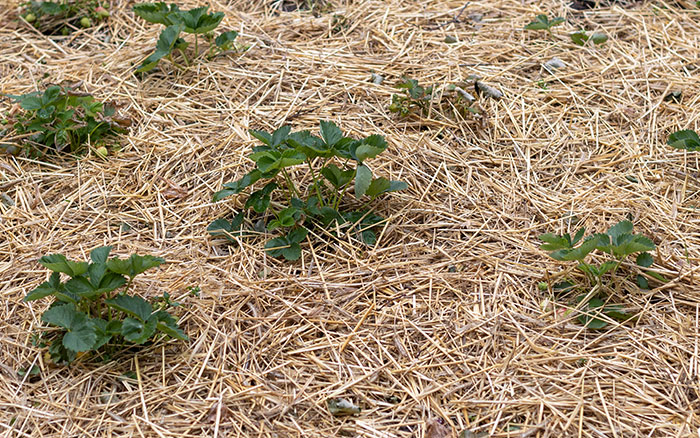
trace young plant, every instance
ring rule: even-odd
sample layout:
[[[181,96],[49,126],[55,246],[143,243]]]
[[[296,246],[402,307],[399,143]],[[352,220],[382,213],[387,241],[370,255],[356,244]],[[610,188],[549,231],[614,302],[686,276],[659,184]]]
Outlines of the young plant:
[[[595,32],[590,35],[589,36],[585,30],[581,30],[570,34],[571,39],[573,43],[580,46],[584,46],[589,40],[595,45],[600,45],[604,43],[608,40],[608,36],[604,33],[600,32]]]
[[[392,94],[392,101],[389,107],[389,112],[397,113],[401,116],[406,116],[416,110],[423,114],[427,113],[433,94],[433,86],[425,88],[419,85],[418,81],[414,79],[403,77],[401,81],[396,84],[394,87],[404,91],[404,95],[396,94]]]
[[[165,310],[174,305],[166,294],[155,306],[139,296],[127,294],[135,276],[164,262],[160,257],[132,255],[129,259],[108,258],[112,246],[95,248],[90,254],[91,262],[74,262],[59,254],[48,255],[39,259],[40,264],[52,271],[51,278],[26,295],[25,302],[53,296],[54,301],[41,317],[42,322],[56,328],[42,333],[40,346],[48,346],[48,353],[55,364],[69,364],[81,353],[92,352],[108,357],[131,344],[142,344],[161,335],[183,340],[189,339],[178,326],[176,320]],[[67,275],[69,280],[61,282],[61,274]],[[114,292],[123,287],[121,293]]]
[[[165,25],[166,27],[161,33],[157,43],[155,52],[144,60],[136,72],[146,72],[154,69],[162,58],[167,57],[174,65],[178,66],[171,55],[176,48],[182,55],[186,64],[189,65],[189,60],[185,51],[189,43],[179,36],[182,32],[194,34],[195,40],[194,59],[199,58],[199,34],[208,40],[210,45],[206,55],[210,58],[218,53],[235,48],[234,42],[238,34],[234,31],[223,32],[215,38],[210,34],[221,22],[224,17],[223,12],[207,13],[208,5],[182,12],[177,5],[159,2],[157,3],[142,3],[134,5],[134,11],[138,16],[151,23]],[[215,44],[210,44],[213,38]]]
[[[524,27],[525,30],[546,30],[549,34],[551,38],[552,36],[551,28],[558,25],[563,23],[566,20],[562,17],[555,17],[550,21],[546,14],[540,14],[535,17],[535,19]]]
[[[22,17],[45,35],[66,35],[80,28],[87,28],[106,19],[110,15],[107,4],[101,5],[98,0],[73,0],[51,1],[38,1],[32,0],[21,4],[22,8]]]
[[[691,130],[680,130],[682,131],[677,131],[669,135],[667,142],[667,144],[674,148],[679,149],[683,149],[691,151],[696,151],[700,150],[700,137],[695,131]]]
[[[473,85],[476,95],[498,99],[503,95],[497,90],[484,84],[475,78],[469,78],[468,81],[445,85],[441,88],[441,92],[437,92],[437,86],[423,87],[419,85],[417,80],[404,77],[395,87],[404,90],[404,95],[396,94],[392,95],[392,102],[389,107],[389,111],[404,117],[416,111],[423,115],[427,113],[433,100],[439,106],[447,104],[463,117],[468,113],[479,114],[478,110],[474,105],[476,97],[465,90],[469,86]]]
[[[8,122],[13,123],[13,127],[18,136],[24,138],[24,148],[34,156],[43,156],[51,153],[62,152],[79,153],[85,144],[99,147],[106,143],[106,137],[112,134],[124,132],[124,128],[130,124],[130,120],[117,117],[115,107],[98,101],[89,95],[75,92],[70,89],[57,86],[50,86],[43,92],[34,92],[18,96],[7,95],[17,103],[23,112],[17,115],[8,115]]]
[[[254,231],[244,229],[245,210],[251,209],[263,217],[262,230],[275,231],[282,235],[268,241],[264,247],[272,257],[283,257],[287,260],[297,260],[301,254],[301,243],[306,237],[310,228],[319,227],[336,232],[345,228],[366,244],[373,245],[376,241],[375,226],[384,219],[366,210],[367,205],[383,194],[408,188],[406,183],[374,176],[366,161],[377,156],[388,147],[382,136],[374,135],[358,140],[344,136],[341,130],[332,122],[320,121],[320,137],[313,135],[308,131],[292,132],[289,126],[281,127],[272,133],[250,130],[251,134],[263,144],[254,147],[249,157],[256,163],[256,167],[237,181],[224,184],[224,189],[214,194],[214,202],[238,194],[260,182],[266,182],[262,187],[249,193],[243,210],[231,220],[218,219],[209,226],[208,231],[214,236],[226,237],[231,240],[254,235]],[[355,197],[364,202],[360,208],[347,211],[342,208],[345,194],[353,189]],[[306,165],[311,180],[304,186],[293,181],[294,169]],[[282,193],[280,202],[273,202],[273,194]]]
[[[612,285],[604,280],[608,276],[615,282],[618,269],[629,256],[636,255],[636,264],[642,268],[649,268],[653,263],[653,258],[649,252],[656,248],[654,243],[645,236],[632,233],[633,224],[625,219],[612,227],[605,233],[596,234],[583,238],[586,229],[581,228],[573,237],[569,234],[557,235],[549,233],[538,236],[543,243],[540,248],[549,252],[551,258],[561,261],[576,261],[578,269],[584,273],[592,286],[591,290],[578,296],[579,302],[588,297],[592,297],[583,305],[585,310],[577,319],[588,328],[601,328],[607,325],[606,321],[598,316],[602,314],[616,320],[625,320],[631,317],[622,311],[619,305],[604,306],[608,292],[613,291]],[[606,254],[608,259],[601,264],[588,263],[584,260],[591,253],[596,250]],[[649,287],[647,278],[640,274],[635,277],[639,287],[645,289]],[[565,281],[566,285],[558,284],[553,288],[568,290],[574,289],[575,285]],[[666,281],[661,275],[650,271],[644,271],[645,274],[661,281]]]

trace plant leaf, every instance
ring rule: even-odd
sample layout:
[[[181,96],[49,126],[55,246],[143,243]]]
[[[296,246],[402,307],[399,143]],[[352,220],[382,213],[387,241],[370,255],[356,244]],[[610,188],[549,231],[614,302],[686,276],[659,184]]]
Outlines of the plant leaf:
[[[365,194],[369,187],[371,183],[372,179],[372,172],[367,166],[363,165],[359,165],[356,170],[355,183],[355,195],[357,199],[361,198]]]
[[[156,24],[172,25],[173,24],[168,17],[175,12],[179,12],[179,7],[175,4],[168,5],[163,2],[158,2],[156,3],[139,3],[134,6],[134,13],[148,22]]]
[[[636,259],[636,263],[638,266],[645,267],[650,267],[653,263],[653,257],[647,252],[643,252],[638,255]]]
[[[217,47],[223,50],[230,50],[233,46],[235,40],[239,33],[235,31],[227,31],[229,32],[224,32],[215,38],[215,43]]]
[[[105,300],[105,302],[108,306],[125,313],[142,321],[147,321],[153,312],[152,305],[142,298],[137,296],[119,295],[112,299]]]
[[[700,150],[700,138],[696,132],[692,130],[681,130],[670,134],[668,139],[667,144],[674,148],[679,149],[684,149],[692,151]]]
[[[88,268],[88,263],[84,262],[74,262],[66,259],[66,257],[60,254],[54,254],[41,257],[39,260],[40,264],[52,271],[64,273],[72,277],[80,276],[86,272]]]
[[[147,320],[142,321],[129,317],[125,318],[122,324],[121,333],[124,338],[125,339],[136,344],[142,344],[152,336],[155,332],[157,324],[157,319],[155,315],[151,315]]]
[[[104,246],[93,249],[90,253],[90,257],[93,263],[106,263],[110,252],[113,247],[111,246]]]
[[[33,290],[26,295],[23,300],[25,302],[31,301],[43,298],[47,296],[55,294],[61,286],[60,279],[60,272],[53,272],[49,280],[43,283]]]
[[[343,137],[342,132],[336,124],[331,121],[320,120],[320,132],[323,139],[326,144],[330,147],[335,146]]]

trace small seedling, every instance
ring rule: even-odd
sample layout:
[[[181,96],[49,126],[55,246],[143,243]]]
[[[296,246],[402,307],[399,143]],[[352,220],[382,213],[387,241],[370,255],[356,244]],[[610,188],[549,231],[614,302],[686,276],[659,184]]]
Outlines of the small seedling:
[[[348,231],[366,244],[373,245],[377,240],[374,227],[384,219],[365,209],[370,203],[381,195],[407,188],[407,183],[374,176],[366,161],[377,156],[388,147],[383,136],[374,135],[358,140],[345,136],[333,122],[320,121],[320,137],[312,135],[309,131],[291,132],[290,126],[285,126],[272,133],[253,130],[249,132],[263,144],[254,147],[250,157],[256,164],[255,168],[237,181],[224,184],[224,189],[214,194],[214,202],[242,192],[260,181],[267,181],[263,187],[250,193],[241,212],[230,221],[223,219],[215,220],[207,230],[214,236],[225,237],[233,241],[266,231],[276,231],[282,235],[267,241],[265,248],[269,255],[290,260],[297,260],[301,254],[301,243],[305,240],[310,229],[318,227],[335,232],[342,230]],[[305,190],[291,179],[295,173],[292,168],[306,164],[311,179]],[[345,211],[342,204],[345,194],[352,189],[357,200],[365,201],[361,208]],[[259,222],[262,227],[244,229],[245,213],[248,208],[263,216]],[[284,202],[273,202],[273,193],[284,193]]]
[[[79,153],[86,144],[99,148],[105,144],[107,136],[122,132],[131,122],[127,119],[117,117],[115,107],[98,101],[89,95],[75,92],[70,89],[57,86],[50,86],[43,92],[35,92],[17,96],[7,95],[17,103],[23,112],[15,116],[8,114],[8,118],[13,122],[13,127],[18,136],[23,137],[25,149],[33,156],[40,157],[51,153],[60,152]]]
[[[592,41],[592,43],[596,45],[600,45],[604,43],[608,40],[608,36],[604,33],[600,32],[595,32],[590,35],[589,36],[585,30],[581,30],[570,34],[571,39],[573,43],[580,46],[584,46],[588,41]]]
[[[182,12],[177,5],[160,2],[156,3],[142,3],[134,5],[134,13],[150,23],[166,25],[166,27],[161,33],[154,53],[147,57],[136,71],[142,73],[154,69],[162,58],[167,57],[176,66],[180,67],[173,59],[173,51],[178,50],[182,55],[186,64],[190,64],[185,50],[190,44],[180,37],[182,32],[194,34],[195,38],[194,60],[200,56],[199,47],[199,34],[211,43],[207,52],[207,58],[211,58],[216,54],[235,48],[235,40],[238,34],[234,31],[223,32],[214,39],[212,32],[221,22],[224,17],[223,12],[207,13],[208,5]]]
[[[535,17],[535,19],[524,27],[525,30],[546,30],[549,34],[551,38],[552,35],[551,28],[561,24],[566,20],[562,17],[555,17],[550,21],[546,14],[540,14]]]
[[[396,94],[392,94],[392,101],[389,107],[389,112],[397,113],[402,116],[406,116],[416,110],[423,114],[427,112],[431,102],[434,86],[424,87],[420,86],[417,80],[405,77],[400,81],[394,87],[404,91],[404,95]]]
[[[636,255],[636,264],[642,268],[649,268],[653,263],[653,257],[649,252],[656,248],[654,243],[645,236],[632,233],[633,225],[630,221],[624,220],[613,226],[605,233],[596,234],[583,238],[586,229],[581,228],[573,237],[569,234],[559,235],[548,233],[539,237],[544,243],[539,247],[549,252],[551,258],[561,261],[577,261],[579,270],[585,274],[593,288],[583,287],[584,293],[576,297],[579,302],[590,296],[589,300],[582,304],[584,311],[577,319],[588,328],[601,328],[606,326],[607,322],[599,317],[602,313],[615,320],[623,321],[632,317],[623,311],[620,305],[606,305],[607,298],[615,289],[617,271],[628,256]],[[595,250],[608,254],[608,260],[599,265],[585,262],[586,257]],[[573,289],[582,289],[569,282],[555,284],[553,289],[567,292]],[[646,276],[640,274],[636,276],[637,285],[643,289],[648,289],[649,285]],[[663,282],[665,278],[659,274],[651,271],[643,271],[646,275]],[[608,282],[603,279],[610,277],[612,281]]]
[[[166,294],[156,303],[152,304],[139,296],[127,294],[135,277],[149,269],[160,265],[165,261],[160,257],[132,255],[129,259],[108,258],[112,246],[95,248],[90,254],[91,263],[70,261],[60,254],[47,255],[39,259],[40,264],[52,271],[50,279],[28,293],[23,301],[28,302],[51,296],[55,299],[49,308],[42,314],[41,321],[56,328],[42,332],[39,346],[47,346],[49,355],[55,364],[69,364],[81,353],[92,352],[109,357],[130,344],[142,344],[161,335],[183,340],[188,339],[179,327],[176,320],[165,310],[173,305]],[[67,275],[70,279],[62,283],[61,274]],[[121,293],[114,292],[123,287]]]
[[[478,114],[478,110],[473,105],[477,99],[464,89],[468,87],[465,83],[446,84],[442,89],[442,93],[437,93],[436,86],[422,87],[417,80],[404,77],[395,87],[404,91],[404,94],[393,94],[391,103],[388,108],[390,112],[396,113],[403,117],[413,113],[418,113],[426,116],[433,100],[441,100],[436,104],[448,103],[460,114],[464,116],[468,113]],[[500,92],[475,80],[474,89],[477,95],[488,97],[501,98]]]
[[[98,0],[75,0],[53,1],[37,1],[33,0],[20,4],[23,8],[21,16],[45,35],[66,35],[80,28],[88,28],[106,19],[110,15],[107,4],[102,5]]]
[[[674,148],[679,149],[683,149],[691,151],[696,151],[700,150],[700,137],[695,131],[691,130],[681,130],[675,132],[670,135],[667,141],[667,144]]]

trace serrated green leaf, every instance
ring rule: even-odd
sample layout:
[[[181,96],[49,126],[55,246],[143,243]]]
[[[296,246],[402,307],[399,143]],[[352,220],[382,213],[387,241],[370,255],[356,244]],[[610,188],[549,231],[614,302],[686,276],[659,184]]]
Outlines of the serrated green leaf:
[[[60,272],[53,272],[49,280],[43,283],[33,290],[28,293],[24,298],[23,301],[26,302],[32,301],[43,298],[50,295],[54,295],[58,291],[61,286],[60,279]]]
[[[134,13],[138,16],[151,23],[169,25],[175,24],[168,18],[172,13],[179,12],[179,7],[175,4],[168,5],[162,1],[157,3],[139,3],[134,6]]]
[[[326,121],[322,120],[320,123],[320,132],[323,139],[326,144],[330,147],[335,146],[343,137],[342,132],[336,124],[331,121]]]
[[[667,144],[674,148],[679,149],[685,149],[691,151],[695,151],[700,150],[700,137],[695,131],[691,130],[681,130],[670,134],[668,139]]]
[[[82,277],[77,277],[72,279],[65,283],[64,287],[65,291],[76,295],[80,297],[85,298],[92,299],[95,295],[95,289],[86,278]]]
[[[90,253],[90,257],[93,263],[100,263],[104,264],[107,260],[110,252],[113,247],[111,246],[104,246],[93,249]]]
[[[148,340],[155,332],[157,324],[157,319],[155,315],[153,315],[146,320],[142,321],[128,317],[124,319],[122,324],[121,333],[124,338],[125,339],[136,344],[141,344]]]
[[[355,195],[357,199],[361,198],[365,194],[371,183],[372,179],[372,172],[367,166],[363,165],[359,165],[356,170],[355,183]]]
[[[84,262],[74,262],[66,259],[66,257],[60,254],[54,254],[41,257],[39,260],[40,264],[52,271],[64,273],[72,277],[78,276],[84,274],[88,268],[88,263]]]
[[[636,259],[636,263],[638,266],[645,267],[649,267],[652,265],[654,261],[652,255],[647,252],[643,252],[638,255]]]
[[[239,33],[235,31],[227,31],[229,32],[224,32],[215,38],[215,43],[217,47],[223,50],[230,50],[233,46],[235,40]]]
[[[142,321],[148,320],[154,310],[149,302],[138,296],[119,295],[112,299],[105,300],[105,303],[110,307],[125,313]]]
[[[63,346],[67,349],[76,352],[82,352],[91,350],[95,344],[98,337],[94,327],[90,324],[84,324],[73,329],[64,334],[62,341]]]

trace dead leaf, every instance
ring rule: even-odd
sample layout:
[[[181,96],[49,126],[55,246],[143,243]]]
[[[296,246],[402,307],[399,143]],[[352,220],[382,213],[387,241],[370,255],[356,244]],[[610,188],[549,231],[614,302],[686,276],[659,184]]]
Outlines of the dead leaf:
[[[349,415],[358,414],[361,412],[361,408],[348,400],[343,398],[334,398],[327,401],[327,405],[329,410],[332,415],[337,416]]]
[[[443,418],[434,418],[426,422],[426,429],[425,438],[448,438],[452,437],[452,433],[451,429],[445,424]]]
[[[165,198],[170,200],[175,199],[179,199],[188,196],[188,191],[179,185],[171,181],[166,178],[160,178],[170,186],[161,192]]]

